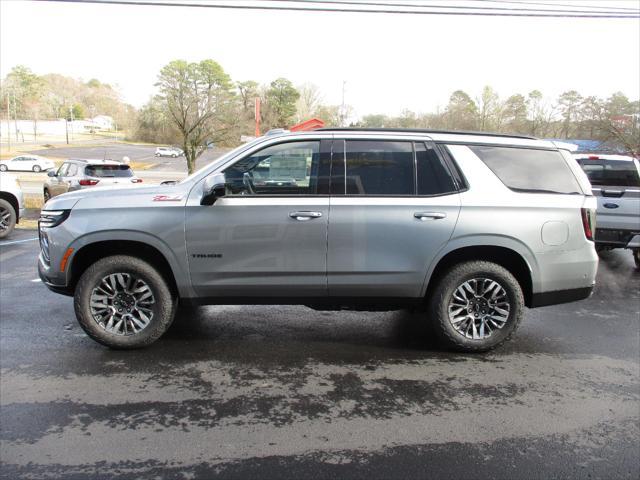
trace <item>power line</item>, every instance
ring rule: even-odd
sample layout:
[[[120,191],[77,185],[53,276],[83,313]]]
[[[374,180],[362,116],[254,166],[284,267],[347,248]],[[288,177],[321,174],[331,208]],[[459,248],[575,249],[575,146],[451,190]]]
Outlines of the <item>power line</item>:
[[[373,6],[398,7],[406,7],[430,9],[474,10],[491,11],[504,11],[525,12],[532,11],[536,13],[548,12],[553,13],[591,13],[601,15],[605,14],[624,15],[632,15],[636,12],[622,12],[589,10],[561,9],[521,8],[508,7],[478,6],[448,5],[425,4],[411,3],[392,3],[365,1],[333,0],[282,0],[288,3],[315,4],[344,5]],[[515,3],[520,4],[525,2],[504,2],[507,3]],[[592,8],[584,6],[579,8]],[[550,7],[554,5],[544,4]],[[483,0],[475,0],[482,2]],[[640,10],[636,11],[640,14]]]
[[[486,2],[504,4],[531,5],[535,5],[549,7],[573,7],[578,8],[599,9],[603,9],[609,11],[620,10],[625,11],[636,12],[640,11],[640,8],[621,7],[611,6],[606,6],[579,4],[564,4],[552,3],[536,2],[513,0],[470,0],[476,2]]]
[[[622,14],[618,12],[608,12],[583,14],[551,13],[524,13],[449,11],[371,9],[353,8],[335,8],[316,6],[301,7],[291,6],[281,6],[262,4],[255,5],[223,4],[212,4],[179,2],[175,1],[159,2],[148,0],[32,0],[33,1],[63,3],[142,6],[202,8],[274,11],[298,11],[344,13],[410,14],[421,15],[477,16],[509,17],[552,18],[615,18],[619,19],[626,18],[640,18],[640,15]]]

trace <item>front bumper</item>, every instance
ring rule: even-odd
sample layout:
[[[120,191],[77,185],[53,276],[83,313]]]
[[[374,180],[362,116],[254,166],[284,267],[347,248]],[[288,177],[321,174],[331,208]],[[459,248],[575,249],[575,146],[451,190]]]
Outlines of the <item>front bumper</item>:
[[[68,296],[73,296],[74,294],[73,289],[66,285],[55,283],[55,280],[48,276],[48,272],[49,268],[44,265],[43,260],[39,257],[38,264],[38,271],[39,277],[43,284],[50,290],[56,293]]]

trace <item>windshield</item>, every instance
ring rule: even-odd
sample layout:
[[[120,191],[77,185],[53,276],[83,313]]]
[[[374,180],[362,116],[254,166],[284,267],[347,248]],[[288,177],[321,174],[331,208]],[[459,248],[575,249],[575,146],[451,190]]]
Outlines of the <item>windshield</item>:
[[[87,176],[98,177],[116,177],[120,178],[127,177],[132,177],[133,173],[128,165],[90,165],[85,168],[85,173]]]

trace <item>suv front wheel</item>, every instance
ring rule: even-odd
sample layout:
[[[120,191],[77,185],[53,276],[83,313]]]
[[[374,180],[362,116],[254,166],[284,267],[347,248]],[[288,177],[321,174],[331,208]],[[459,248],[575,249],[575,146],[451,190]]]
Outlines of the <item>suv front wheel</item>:
[[[111,348],[126,349],[145,347],[156,341],[169,327],[173,320],[177,301],[162,275],[150,264],[136,257],[120,255],[103,258],[92,265],[79,278],[74,297],[74,305],[77,318],[84,331],[95,340]]]
[[[481,352],[490,350],[502,344],[512,336],[521,320],[524,308],[524,299],[519,283],[507,269],[495,263],[484,261],[470,261],[456,265],[440,279],[429,301],[429,316],[436,333],[446,347],[465,352]]]

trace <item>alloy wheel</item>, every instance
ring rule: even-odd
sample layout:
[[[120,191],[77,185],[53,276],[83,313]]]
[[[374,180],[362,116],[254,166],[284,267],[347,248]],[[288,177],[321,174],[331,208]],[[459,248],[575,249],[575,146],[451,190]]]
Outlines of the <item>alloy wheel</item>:
[[[90,307],[93,318],[103,329],[112,334],[125,336],[137,334],[150,324],[154,314],[153,309],[155,298],[149,285],[142,279],[132,274],[126,273],[113,273],[104,277],[92,291],[90,299]]]
[[[467,338],[476,340],[486,338],[492,335],[494,331],[502,329],[508,321],[511,310],[511,305],[505,288],[495,280],[487,278],[473,278],[462,283],[454,291],[448,304],[448,318],[454,329],[461,335]]]
[[[1,231],[5,231],[9,229],[11,224],[11,220],[12,212],[4,207],[0,206],[0,229]]]

